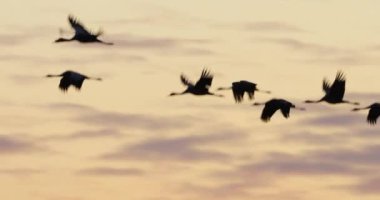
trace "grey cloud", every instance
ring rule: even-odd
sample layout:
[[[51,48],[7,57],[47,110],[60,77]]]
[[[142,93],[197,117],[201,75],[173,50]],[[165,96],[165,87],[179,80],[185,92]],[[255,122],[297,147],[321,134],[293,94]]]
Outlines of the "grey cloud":
[[[184,127],[188,126],[190,121],[194,120],[194,118],[187,116],[168,117],[166,116],[154,116],[142,114],[130,114],[114,112],[107,112],[97,111],[91,113],[85,114],[75,118],[76,121],[88,124],[103,126],[111,126],[136,128],[140,128],[153,130],[162,129],[170,129]]]
[[[380,157],[378,156],[380,153],[380,145],[369,145],[361,148],[355,149],[343,149],[323,150],[311,152],[307,155],[316,159],[323,160],[328,160],[336,162],[343,163],[348,166],[358,165],[361,166],[370,167],[374,167],[378,166],[379,163],[380,165]]]
[[[375,195],[379,195],[380,193],[380,189],[379,191],[380,185],[380,177],[372,177],[367,179],[359,181],[358,183],[352,185],[340,187],[339,188],[347,189],[348,190],[356,193],[360,193],[362,195],[371,195],[369,194]]]
[[[365,123],[362,115],[358,115],[357,113],[351,112],[352,108],[347,108],[347,110],[345,114],[337,113],[323,114],[319,116],[306,119],[302,120],[301,124],[308,125],[319,126],[323,127],[340,126],[348,125],[352,126],[359,125]]]
[[[350,166],[344,164],[326,160],[328,161],[309,159],[304,157],[300,157],[289,155],[284,154],[284,155],[273,156],[267,160],[261,161],[260,163],[242,166],[240,170],[247,171],[259,172],[264,173],[272,173],[286,175],[297,175],[295,174],[304,175],[341,175],[350,175],[362,173],[362,171]]]
[[[144,171],[139,169],[127,168],[120,168],[102,167],[96,167],[92,168],[88,168],[77,171],[77,174],[81,175],[85,175],[106,176],[140,176],[144,174]]]
[[[0,169],[0,174],[9,175],[22,176],[26,176],[38,174],[44,173],[44,171],[39,169],[25,168],[16,168],[14,169]]]
[[[264,21],[260,22],[253,22],[245,24],[244,27],[247,30],[257,31],[272,32],[287,32],[298,33],[302,33],[306,32],[305,30],[293,25],[288,24],[283,22],[275,21]]]
[[[123,137],[123,135],[119,130],[115,129],[101,129],[99,130],[84,130],[75,132],[70,134],[64,135],[58,135],[48,136],[41,138],[42,140],[61,141],[75,140],[82,139],[104,138],[107,137],[118,138]]]
[[[121,47],[122,48],[138,49],[155,50],[159,50],[160,54],[164,51],[177,54],[186,55],[211,55],[216,53],[205,46],[207,45],[216,42],[210,39],[194,39],[172,38],[167,37],[165,38],[155,38],[138,36],[134,36],[127,34],[125,35],[123,34],[112,36],[115,38],[114,43],[115,43],[114,47],[117,48]]]
[[[300,131],[302,132],[298,132],[289,134],[284,134],[280,136],[279,140],[282,142],[294,143],[298,143],[312,145],[329,145],[341,142],[344,140],[349,139],[343,134],[321,134],[315,133],[308,131]]]
[[[372,65],[376,64],[372,61],[369,61],[368,58],[364,58],[358,54],[352,53],[348,55],[330,55],[323,57],[319,57],[308,59],[302,61],[311,64],[325,64],[325,65],[329,64],[346,65],[350,66],[365,65]]]
[[[30,153],[34,152],[43,151],[45,148],[36,144],[36,143],[32,141],[27,139],[23,139],[6,135],[0,135],[0,154],[4,154],[23,153]]]
[[[247,184],[238,182],[232,182],[234,183],[223,184],[216,186],[205,186],[197,184],[187,183],[181,185],[179,189],[181,193],[186,193],[194,198],[209,199],[227,199],[246,198],[250,198],[251,196],[247,190],[248,189],[249,189]]]
[[[352,93],[346,94],[347,98],[352,99],[357,99],[363,101],[373,102],[380,101],[380,92],[366,93],[360,93],[358,92],[354,93],[350,92]]]
[[[190,161],[226,161],[231,157],[227,154],[214,150],[203,150],[201,147],[207,144],[232,140],[233,139],[241,139],[244,135],[237,133],[226,132],[226,133],[196,136],[188,136],[176,138],[159,138],[149,139],[138,144],[126,146],[114,152],[102,156],[103,159],[117,159],[121,160],[126,159],[153,160],[167,160]]]
[[[347,50],[343,50],[332,46],[323,45],[315,43],[309,42],[305,42],[297,39],[289,38],[257,38],[253,40],[255,41],[262,42],[266,43],[275,44],[290,48],[291,49],[301,51],[309,51],[315,53],[327,55],[341,53],[348,52]]]
[[[129,113],[125,113],[109,111],[102,111],[85,105],[68,103],[54,103],[47,105],[35,105],[51,110],[58,110],[78,113],[78,115],[72,116],[72,120],[78,123],[88,124],[97,127],[106,127],[105,129],[109,129],[108,127],[115,127],[114,131],[118,128],[123,127],[134,129],[135,128],[139,129],[152,130],[164,130],[181,128],[188,127],[191,123],[199,120],[203,120],[202,117],[198,118],[186,115],[174,116],[167,116]]]
[[[61,111],[68,110],[83,112],[92,112],[96,111],[95,108],[85,105],[73,103],[66,103],[59,102],[55,103],[51,103],[47,105],[37,105],[35,106],[40,107],[51,110],[63,110]]]
[[[142,48],[157,49],[161,49],[178,47],[185,44],[206,44],[211,42],[210,40],[200,39],[186,39],[164,38],[140,38],[136,37],[126,36],[124,37],[129,39],[120,39],[115,41],[115,44],[118,46],[133,48]]]

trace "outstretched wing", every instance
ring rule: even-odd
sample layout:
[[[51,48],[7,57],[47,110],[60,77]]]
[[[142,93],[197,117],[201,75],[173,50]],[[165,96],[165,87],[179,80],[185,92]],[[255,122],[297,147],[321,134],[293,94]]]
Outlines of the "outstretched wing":
[[[339,71],[336,76],[335,80],[331,87],[329,89],[327,95],[332,99],[338,100],[342,100],[344,96],[345,90],[345,78],[343,72]]]
[[[254,93],[256,89],[256,84],[248,81],[240,81],[241,84],[244,91],[247,92],[247,93],[249,97],[249,99],[253,99],[254,97]]]
[[[240,82],[233,82],[232,85],[232,90],[234,98],[236,102],[237,103],[238,103],[242,102],[244,94],[244,91],[242,87],[241,86]]]
[[[261,117],[262,121],[267,122],[268,122],[275,112],[280,108],[276,102],[272,100],[272,101],[267,102],[265,105],[264,109],[263,109]]]
[[[182,83],[187,86],[194,86],[194,85],[185,75],[181,74],[180,78]]]
[[[203,69],[200,79],[196,82],[195,87],[201,89],[209,89],[210,85],[211,87],[213,77],[210,73],[210,72],[205,69]]]
[[[376,124],[377,120],[380,115],[380,108],[376,107],[375,108],[371,108],[369,111],[367,118],[368,123],[370,123],[372,125]]]
[[[70,15],[68,18],[70,24],[75,31],[75,35],[94,35],[86,29],[81,22],[78,21],[78,19]]]
[[[282,105],[280,109],[281,111],[281,112],[285,118],[288,118],[289,116],[290,110],[290,106],[288,105],[283,105],[283,107]]]
[[[327,79],[325,78],[324,77],[323,84],[323,91],[327,94],[329,92],[331,85]]]
[[[64,92],[66,92],[71,84],[70,79],[68,76],[63,76],[60,81],[59,88]]]

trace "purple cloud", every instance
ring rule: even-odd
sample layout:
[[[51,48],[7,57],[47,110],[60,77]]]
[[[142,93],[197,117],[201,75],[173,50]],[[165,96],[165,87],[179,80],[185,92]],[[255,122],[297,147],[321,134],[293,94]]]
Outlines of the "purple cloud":
[[[225,133],[207,135],[187,136],[175,138],[157,138],[149,139],[134,145],[125,146],[115,152],[104,155],[101,157],[104,159],[129,160],[127,159],[150,160],[173,160],[190,162],[188,161],[225,161],[231,158],[229,155],[215,150],[208,150],[200,148],[199,147],[212,143],[221,142],[228,140],[229,141],[233,139],[241,139],[244,135],[237,133],[227,132]]]
[[[144,171],[139,169],[127,168],[120,168],[102,167],[96,167],[92,168],[87,168],[77,171],[77,174],[81,175],[85,175],[106,176],[140,176],[144,174]]]
[[[38,145],[34,142],[26,139],[21,139],[19,138],[6,135],[0,135],[0,154],[4,154],[23,153],[29,153],[36,152],[44,150],[44,148]]]

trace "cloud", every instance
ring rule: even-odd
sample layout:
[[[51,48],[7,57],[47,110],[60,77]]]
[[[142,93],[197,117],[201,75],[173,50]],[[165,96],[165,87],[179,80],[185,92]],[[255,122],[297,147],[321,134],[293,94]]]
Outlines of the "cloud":
[[[35,106],[40,107],[51,110],[62,110],[60,111],[69,110],[81,112],[92,112],[96,111],[95,108],[85,105],[73,103],[66,103],[59,102],[55,103],[51,103],[47,105],[37,105]]]
[[[159,38],[159,37],[155,38],[151,37],[135,36],[127,34],[122,34],[118,35],[111,36],[114,38],[115,48],[126,48],[140,50],[152,50],[160,52],[165,51],[172,53],[183,55],[212,55],[216,52],[204,46],[216,42],[210,39],[191,39],[177,38],[163,37]]]
[[[379,191],[380,185],[380,177],[373,177],[366,179],[358,182],[358,183],[352,185],[340,187],[356,193],[360,193],[362,195],[376,195],[380,194],[380,189]]]
[[[247,23],[244,25],[244,29],[252,31],[274,32],[285,32],[298,33],[302,33],[306,32],[305,30],[293,25],[288,24],[284,22],[274,21],[263,21],[259,22],[255,22]]]
[[[295,133],[285,134],[284,134],[279,137],[280,142],[296,143],[312,145],[328,145],[335,144],[347,139],[344,134],[321,134],[315,133],[308,131],[303,131]]]
[[[96,111],[90,113],[84,114],[78,117],[75,117],[74,120],[82,123],[100,126],[115,127],[119,127],[140,128],[149,130],[168,129],[182,128],[188,126],[189,126],[190,122],[194,120],[194,118],[189,116],[180,116],[174,117],[160,116],[156,116],[141,114],[131,114],[115,112],[108,112]]]
[[[83,139],[87,139],[102,138],[107,137],[118,138],[123,137],[123,135],[119,130],[108,128],[110,129],[90,130],[84,130],[75,132],[70,134],[64,135],[57,135],[42,137],[41,140],[45,140],[62,141],[74,140]]]
[[[375,101],[380,99],[380,93],[373,92],[369,93],[357,92],[352,92],[348,94],[347,93],[347,98],[352,99],[356,99],[362,101],[375,102]]]
[[[314,158],[314,159],[323,160],[327,161],[328,160],[344,164],[348,166],[352,166],[356,165],[368,167],[377,167],[380,162],[380,157],[378,156],[380,153],[380,145],[374,144],[376,145],[368,145],[360,148],[352,149],[342,148],[344,149],[323,150],[311,152],[307,155]]]
[[[88,168],[77,171],[77,174],[82,175],[89,175],[94,176],[92,175],[99,176],[119,176],[117,177],[126,176],[140,176],[144,174],[144,171],[139,169],[125,168],[121,168],[101,167],[95,167],[93,168]]]
[[[36,143],[30,140],[26,139],[21,139],[19,138],[6,135],[0,135],[0,155],[3,154],[25,153],[29,153],[43,151],[45,148],[36,144]]]
[[[362,171],[352,166],[330,160],[316,159],[312,156],[294,156],[290,154],[277,153],[275,154],[271,154],[269,158],[258,163],[250,164],[241,166],[239,170],[245,172],[267,173],[271,173],[285,175],[347,175],[358,174],[362,173]]]
[[[175,138],[157,138],[149,139],[134,145],[125,146],[114,152],[102,156],[103,159],[107,159],[126,160],[130,159],[147,160],[169,160],[190,162],[191,161],[226,161],[231,157],[227,154],[216,150],[208,150],[201,147],[214,143],[244,138],[242,134],[226,131],[228,132],[208,135],[200,135],[186,136]]]
[[[351,112],[348,108],[345,114],[339,113],[322,114],[315,117],[308,118],[301,121],[300,123],[304,125],[310,125],[324,127],[341,126],[345,126],[343,125],[354,127],[352,126],[359,125],[365,123],[363,119],[363,116],[353,112]]]
[[[0,34],[0,45],[3,46],[11,46],[23,44],[27,42],[29,40],[34,38],[36,36],[23,34],[17,33],[13,33],[15,34]]]
[[[188,127],[191,123],[200,120],[204,119],[200,117],[194,117],[189,115],[171,116],[154,115],[150,114],[134,113],[126,113],[110,111],[102,111],[86,105],[70,103],[62,103],[58,102],[47,105],[36,105],[37,107],[41,107],[50,110],[56,110],[65,111],[71,113],[76,113],[76,115],[73,115],[70,120],[80,123],[89,125],[97,127],[101,127],[105,130],[110,130],[109,127],[115,127],[115,129],[112,129],[113,134],[117,134],[116,129],[121,127],[126,128],[136,129],[153,130],[165,130],[181,128]]]
[[[305,42],[297,39],[289,38],[272,38],[263,37],[259,38],[255,38],[254,41],[256,41],[266,43],[279,45],[295,50],[304,52],[305,51],[316,53],[324,55],[329,55],[333,54],[335,55],[339,53],[347,52],[347,50],[343,50],[332,46],[323,45],[315,43],[309,42]]]
[[[0,174],[9,175],[26,176],[38,174],[40,174],[44,172],[43,170],[27,168],[18,168],[14,169],[0,169]]]

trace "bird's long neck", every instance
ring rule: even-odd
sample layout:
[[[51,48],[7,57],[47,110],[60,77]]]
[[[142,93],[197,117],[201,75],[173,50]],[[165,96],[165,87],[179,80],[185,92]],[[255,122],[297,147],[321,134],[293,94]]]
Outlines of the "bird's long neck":
[[[102,81],[102,78],[96,77],[86,77],[86,79],[91,80]]]
[[[102,44],[109,45],[113,45],[113,43],[109,42],[105,42],[101,40],[99,40],[97,39],[96,41]]]
[[[323,99],[319,99],[321,100],[307,100],[303,103],[319,103],[323,101]]]
[[[359,108],[355,108],[351,111],[357,111],[369,109],[372,107],[370,106],[366,106],[368,107]]]
[[[232,89],[231,85],[230,87],[221,87],[217,88],[218,91],[223,90],[228,90]]]
[[[359,103],[358,102],[354,102],[343,100],[342,103],[345,103],[355,105],[359,105]]]
[[[53,74],[49,74],[45,76],[49,78],[52,77],[60,77],[64,75],[60,74],[57,74],[59,75]]]
[[[173,92],[169,94],[169,96],[173,96],[182,95],[188,93],[187,90],[183,92]]]
[[[72,41],[75,39],[73,38],[69,38],[71,39],[65,38],[57,38],[59,39],[55,40],[56,43],[61,42],[67,42]]]
[[[224,96],[220,94],[216,94],[211,92],[209,92],[206,94],[218,97],[224,97]]]
[[[252,106],[258,106],[265,105],[265,103],[261,103],[255,102],[257,103],[252,104]]]

